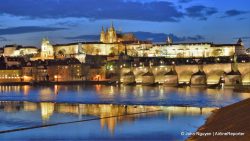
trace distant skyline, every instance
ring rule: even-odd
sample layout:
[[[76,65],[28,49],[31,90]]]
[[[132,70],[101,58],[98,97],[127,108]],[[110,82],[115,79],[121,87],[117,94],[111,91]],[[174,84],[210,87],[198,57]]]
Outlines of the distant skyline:
[[[8,0],[4,1],[0,1],[0,47],[10,44],[33,45],[39,47],[43,37],[48,37],[53,44],[74,42],[79,41],[84,41],[97,40],[102,26],[109,27],[112,20],[117,30],[125,33],[132,32],[140,39],[152,40],[158,42],[167,40],[165,36],[170,35],[174,37],[174,42],[203,42],[226,43],[236,43],[238,38],[242,38],[247,48],[250,48],[250,1],[246,0],[157,0],[38,0]]]

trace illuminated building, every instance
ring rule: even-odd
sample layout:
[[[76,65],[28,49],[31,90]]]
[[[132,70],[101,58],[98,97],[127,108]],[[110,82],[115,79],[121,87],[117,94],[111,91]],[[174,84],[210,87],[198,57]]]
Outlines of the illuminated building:
[[[38,48],[31,46],[24,46],[13,44],[15,45],[7,45],[3,47],[3,55],[6,56],[21,56],[30,55],[34,55],[38,53]]]
[[[108,30],[107,28],[105,33],[103,26],[102,29],[102,30],[100,34],[100,42],[105,43],[115,43],[119,42],[132,41],[137,41],[136,37],[132,34],[131,33],[123,34],[117,33],[114,27],[113,22],[112,22],[111,26]]]
[[[7,67],[20,67],[22,62],[24,62],[24,58],[20,57],[13,57],[7,56],[9,57],[4,57],[4,60]]]
[[[1,83],[5,82],[3,83],[16,82],[21,82],[22,80],[22,70],[20,69],[5,69],[3,70],[4,69],[0,70],[0,83]]]
[[[117,34],[113,25],[113,22],[110,28],[106,30],[106,34],[103,27],[102,26],[102,30],[100,36],[100,41],[104,43],[114,43],[118,41]]]
[[[30,59],[30,60],[34,61],[35,60],[47,60],[54,59],[54,49],[52,45],[48,39],[49,38],[45,38],[42,40],[41,47],[41,52],[35,56]]]
[[[87,80],[97,81],[101,81],[106,80],[106,70],[105,66],[91,66],[89,69],[87,77]]]
[[[41,59],[44,60],[50,59],[54,59],[54,51],[53,47],[50,43],[48,39],[44,38],[42,41],[41,50]]]
[[[48,81],[48,77],[47,66],[46,62],[40,61],[29,61],[31,62],[27,62],[23,67],[22,65],[22,69],[23,81],[26,82],[32,82],[34,81],[39,82],[44,81]]]
[[[31,67],[31,63],[26,63],[28,64],[22,67],[22,71],[23,81],[26,82],[30,82],[35,80],[36,74],[36,67],[32,66]]]
[[[238,41],[237,44],[215,44],[206,42],[204,43],[174,43],[168,44],[170,43],[162,44],[155,44],[148,50],[144,50],[144,56],[154,57],[159,57],[178,58],[195,58],[212,57],[227,56],[231,56],[235,54],[235,53],[238,55],[245,54],[245,49],[242,43],[242,41]]]
[[[54,82],[71,81],[81,81],[86,79],[87,72],[88,70],[88,66],[79,62],[80,61],[74,58],[66,58],[68,59],[60,60],[53,60],[48,62],[48,64],[47,68],[49,80]]]
[[[103,28],[100,34],[100,41],[98,42],[79,42],[63,44],[58,44],[50,45],[48,39],[47,39],[42,42],[42,46],[41,57],[40,59],[50,59],[52,58],[46,56],[50,56],[54,55],[57,58],[68,58],[73,57],[77,58],[80,62],[84,63],[85,61],[85,56],[88,55],[118,55],[121,53],[125,53],[125,48],[127,48],[128,52],[133,54],[137,48],[141,48],[141,47],[145,48],[150,46],[153,45],[149,42],[138,41],[133,34],[127,33],[125,34],[117,33],[113,25],[113,23],[110,28],[105,32]],[[39,60],[39,57],[35,58]]]

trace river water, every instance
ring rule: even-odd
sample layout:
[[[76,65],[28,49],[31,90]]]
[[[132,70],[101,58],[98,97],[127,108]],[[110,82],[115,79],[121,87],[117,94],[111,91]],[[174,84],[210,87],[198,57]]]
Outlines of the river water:
[[[198,127],[202,125],[211,112],[219,107],[225,106],[250,97],[250,93],[237,93],[230,89],[224,89],[186,88],[178,88],[159,86],[154,87],[146,86],[127,86],[81,85],[58,85],[49,87],[41,86],[36,87],[28,86],[0,86],[0,140],[16,140],[18,141],[37,140],[114,140],[184,140],[188,137],[181,135],[183,133],[196,131]],[[50,125],[55,123],[60,123],[56,126],[40,127],[43,125]],[[28,130],[24,129],[20,131],[15,130],[27,127],[33,127]],[[6,131],[6,133],[1,132]]]

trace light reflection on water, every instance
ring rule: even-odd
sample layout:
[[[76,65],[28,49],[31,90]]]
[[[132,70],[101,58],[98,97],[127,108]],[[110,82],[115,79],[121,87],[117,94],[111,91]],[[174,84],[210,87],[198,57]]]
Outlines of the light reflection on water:
[[[0,139],[8,141],[11,140],[44,140],[103,140],[107,139],[118,140],[128,140],[132,139],[145,140],[184,140],[187,136],[181,136],[179,132],[186,131],[194,132],[204,123],[205,119],[215,107],[221,107],[250,97],[250,93],[237,93],[230,89],[224,89],[186,88],[179,88],[159,86],[154,87],[146,86],[128,86],[80,85],[56,85],[51,87],[39,86],[35,87],[31,86],[0,86],[0,130],[5,130],[63,122],[75,121],[85,119],[91,119],[99,117],[103,119],[79,123],[61,125],[50,127],[29,130],[4,134],[0,134]],[[157,110],[161,110],[157,112],[106,118],[102,118],[105,117]]]
[[[22,127],[28,127],[36,125],[47,124],[62,122],[73,121],[83,119],[89,119],[97,117],[102,119],[94,121],[89,121],[81,123],[65,125],[61,125],[54,127],[41,128],[4,134],[0,134],[0,138],[8,140],[13,139],[18,139],[22,140],[33,139],[33,135],[37,135],[35,139],[49,138],[50,139],[58,139],[57,133],[62,131],[62,136],[75,138],[79,137],[82,139],[92,139],[97,137],[99,139],[123,139],[129,138],[124,135],[128,134],[132,138],[143,138],[145,137],[140,135],[144,132],[149,133],[159,132],[163,135],[160,139],[168,138],[170,134],[175,139],[182,139],[186,138],[179,135],[180,131],[193,131],[204,122],[204,118],[213,110],[217,108],[207,107],[202,108],[196,107],[161,106],[126,105],[100,104],[80,104],[60,103],[40,102],[42,103],[9,101],[0,101],[0,130],[5,130],[14,129]],[[146,113],[133,115],[113,117],[112,116],[122,115],[136,113],[140,113],[142,112],[148,112],[150,113]],[[80,129],[86,133],[78,135],[77,129]],[[153,139],[158,139],[158,137],[149,137]],[[96,129],[91,132],[92,128]],[[112,117],[110,118],[102,118],[104,117]],[[157,127],[162,126],[161,129]],[[158,111],[156,112],[150,112],[151,111]],[[74,133],[70,132],[75,131]],[[70,135],[74,134],[74,136]]]
[[[234,103],[239,101],[250,97],[250,93],[239,93],[233,92],[233,89],[216,89],[194,88],[186,87],[188,88],[181,88],[158,86],[154,87],[137,85],[137,86],[122,86],[89,85],[56,85],[49,87],[15,86],[0,86],[0,100],[25,101],[33,101],[40,102],[38,101],[57,102],[79,103],[100,104],[98,103],[107,104],[114,104],[147,105],[161,105],[168,106],[179,105],[190,106],[207,107],[214,106],[219,107]]]

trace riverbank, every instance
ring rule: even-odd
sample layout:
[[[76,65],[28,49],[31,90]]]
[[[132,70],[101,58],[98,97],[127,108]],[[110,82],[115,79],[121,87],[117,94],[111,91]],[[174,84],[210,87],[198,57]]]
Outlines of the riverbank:
[[[197,133],[211,133],[211,135],[205,136],[192,135],[192,136],[187,139],[187,141],[249,141],[250,137],[250,98],[240,102],[227,106],[217,110],[207,119],[206,123],[197,130]],[[232,136],[232,133],[235,133],[239,135]],[[237,133],[242,133],[245,135],[241,135]]]

